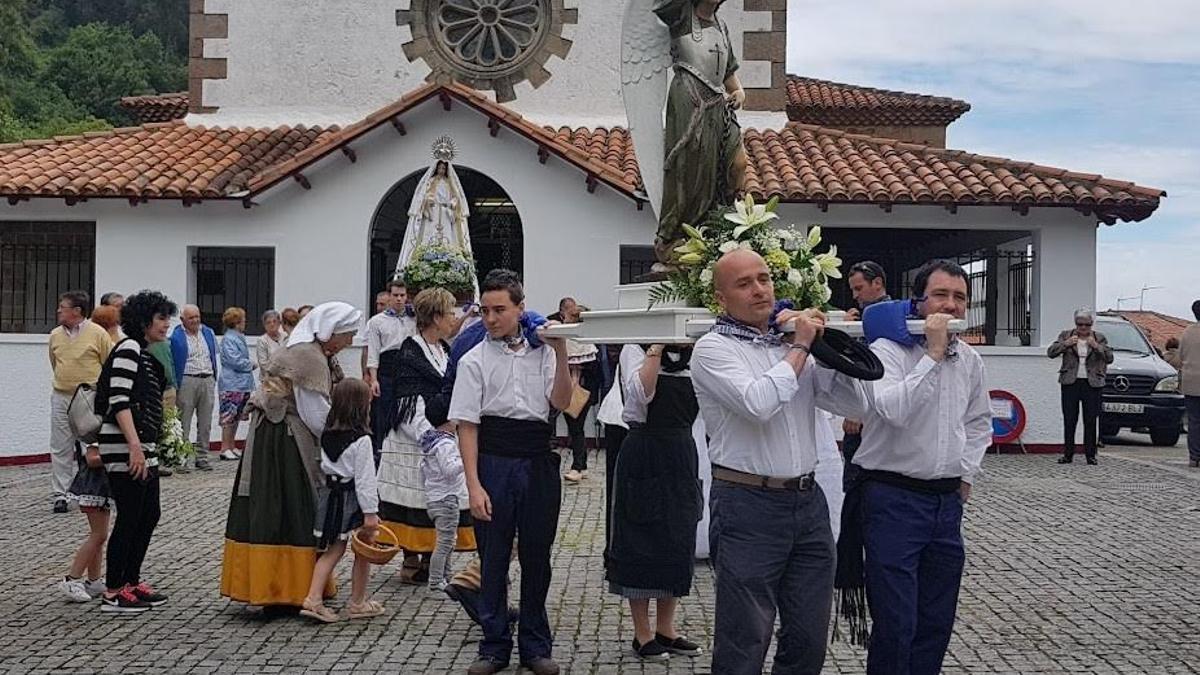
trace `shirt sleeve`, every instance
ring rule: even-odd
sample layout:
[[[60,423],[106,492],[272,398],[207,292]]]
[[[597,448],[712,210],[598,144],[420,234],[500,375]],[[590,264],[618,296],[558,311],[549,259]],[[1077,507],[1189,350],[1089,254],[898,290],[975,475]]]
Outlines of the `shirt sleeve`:
[[[694,349],[691,366],[693,380],[699,389],[711,396],[725,408],[742,417],[757,422],[766,423],[799,392],[798,379],[792,365],[782,360],[758,377],[753,377],[747,372],[745,364],[738,358],[736,349],[720,338],[698,341]]]
[[[367,368],[378,368],[382,344],[382,338],[378,321],[371,320],[367,322],[366,333],[367,355]]]
[[[433,425],[429,422],[426,416],[426,409],[424,401],[421,396],[417,396],[412,419],[407,422],[401,422],[401,428],[412,438],[419,442],[426,432],[434,429]]]
[[[330,407],[330,401],[326,396],[316,391],[295,386],[294,393],[298,414],[303,422],[315,436],[319,438],[323,432]]]
[[[480,420],[482,404],[482,393],[483,377],[481,364],[468,352],[459,362],[454,384],[448,417],[453,420],[478,424]]]
[[[861,419],[870,408],[870,395],[873,388],[872,383],[861,381],[834,370],[816,364],[813,359],[806,366],[806,370],[811,369],[815,400],[818,408],[835,414],[854,419]]]
[[[924,354],[911,371],[906,371],[903,348],[888,340],[877,340],[871,347],[884,365],[885,373],[883,378],[873,384],[873,410],[885,422],[894,426],[903,426],[912,415],[924,408],[937,405],[937,386],[940,364]]]
[[[640,356],[631,355],[628,361],[630,367],[626,369],[622,363],[623,392],[625,393],[623,419],[628,422],[645,422],[649,405],[653,398],[652,396],[647,396],[640,375],[640,370],[646,359],[644,352],[635,346],[635,350]],[[622,359],[626,357],[623,352]]]
[[[269,348],[267,344],[267,337],[265,336],[260,336],[255,345],[255,361],[260,370],[265,369],[269,355]]]
[[[118,412],[131,408],[133,388],[141,362],[141,348],[135,340],[124,340],[116,351],[110,372],[108,387],[108,414],[114,417]]]
[[[962,461],[962,480],[972,484],[975,477],[981,473],[982,461],[988,447],[992,444],[993,432],[989,390],[986,385],[985,368],[981,358],[976,357],[971,379],[970,395],[964,422],[966,437]]]
[[[541,349],[543,350],[542,363],[542,367],[545,380],[545,395],[548,402],[551,399],[557,367],[557,358],[555,350],[548,345],[544,345]],[[549,407],[553,408],[553,404]]]
[[[373,449],[370,436],[364,435],[355,441],[352,447],[347,450],[352,453],[355,490],[359,506],[364,514],[374,514],[378,512],[379,502],[378,484]]]

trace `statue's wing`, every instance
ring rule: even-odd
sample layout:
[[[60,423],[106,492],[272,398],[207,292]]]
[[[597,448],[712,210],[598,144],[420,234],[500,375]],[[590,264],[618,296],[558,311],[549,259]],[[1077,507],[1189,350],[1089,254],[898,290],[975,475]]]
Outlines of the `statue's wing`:
[[[621,60],[622,92],[626,110],[629,130],[633,143],[643,183],[652,208],[657,217],[660,212],[663,196],[665,149],[663,112],[666,102],[669,71],[672,64],[670,31],[652,10],[658,0],[627,0],[623,22]]]

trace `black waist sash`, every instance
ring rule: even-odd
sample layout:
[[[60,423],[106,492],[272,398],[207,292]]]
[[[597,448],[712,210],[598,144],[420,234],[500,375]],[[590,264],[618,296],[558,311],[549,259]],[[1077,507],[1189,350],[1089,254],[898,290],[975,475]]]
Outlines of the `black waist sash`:
[[[537,420],[522,420],[493,416],[482,416],[478,432],[478,448],[480,453],[506,457],[535,457],[551,452],[549,445],[553,428],[548,422]]]
[[[327,503],[321,534],[318,541],[318,550],[325,550],[340,538],[342,525],[345,517],[345,496],[347,492],[353,492],[355,488],[354,480],[332,475],[326,475],[325,486],[330,490]]]
[[[918,492],[930,494],[947,494],[955,492],[960,488],[961,478],[955,477],[936,479],[919,479],[888,471],[860,469],[862,481],[874,481]]]

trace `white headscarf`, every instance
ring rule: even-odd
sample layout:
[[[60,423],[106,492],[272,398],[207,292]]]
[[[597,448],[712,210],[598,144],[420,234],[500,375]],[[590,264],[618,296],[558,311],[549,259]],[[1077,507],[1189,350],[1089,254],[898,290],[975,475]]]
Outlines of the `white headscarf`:
[[[333,335],[358,331],[363,313],[346,302],[335,301],[320,304],[303,317],[288,338],[286,346],[290,347],[316,340],[323,342],[328,341]]]

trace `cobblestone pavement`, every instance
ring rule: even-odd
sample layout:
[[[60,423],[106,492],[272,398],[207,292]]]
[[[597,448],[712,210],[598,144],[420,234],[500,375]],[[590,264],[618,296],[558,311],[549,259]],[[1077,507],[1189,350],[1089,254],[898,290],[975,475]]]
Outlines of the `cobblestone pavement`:
[[[1106,447],[1099,466],[1058,466],[1051,456],[988,456],[986,475],[967,511],[968,565],[961,596],[958,625],[946,661],[946,673],[1186,673],[1200,670],[1200,473],[1185,469],[1182,445],[1174,451]],[[86,529],[80,514],[52,515],[45,498],[47,478],[45,466],[0,469],[0,573],[9,583],[0,605],[0,672],[161,672],[200,673],[332,671],[423,673],[463,672],[476,653],[479,633],[452,602],[426,596],[425,590],[399,584],[391,575],[394,565],[376,573],[371,586],[390,614],[372,621],[319,626],[294,618],[270,620],[218,596],[219,554],[234,464],[215,462],[216,472],[163,479],[163,518],[145,567],[147,579],[171,596],[171,603],[136,617],[102,615],[97,604],[68,605],[50,588]],[[549,603],[559,662],[571,673],[663,673],[708,672],[708,658],[675,658],[667,665],[640,664],[630,653],[631,621],[621,602],[602,591],[603,460],[593,460],[593,476],[578,487],[567,487],[554,563],[555,575]],[[713,598],[711,569],[701,563],[694,594],[680,605],[683,632],[710,646]],[[862,673],[862,652],[839,644],[831,647],[825,672]],[[339,578],[349,580],[345,562]]]

